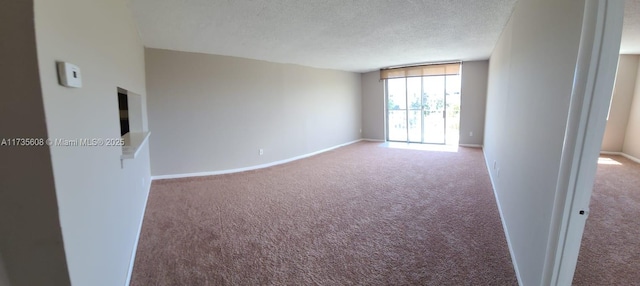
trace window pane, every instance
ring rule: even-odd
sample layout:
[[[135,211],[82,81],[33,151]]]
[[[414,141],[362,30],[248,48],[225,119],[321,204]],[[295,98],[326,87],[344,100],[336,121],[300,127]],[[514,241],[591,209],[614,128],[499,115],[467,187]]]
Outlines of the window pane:
[[[396,79],[391,79],[387,80],[388,94],[389,92],[388,99],[388,110],[401,110],[406,109],[406,93],[405,78],[398,78]]]
[[[389,140],[394,141],[407,141],[407,131],[406,120],[407,112],[404,110],[389,110],[388,119]]]
[[[459,120],[461,105],[461,93],[460,78],[459,74],[454,76],[447,76],[446,81],[446,89],[447,115],[446,125],[447,144],[456,144],[459,140]]]
[[[412,78],[407,78],[407,92],[409,103],[409,109],[421,109],[422,107],[421,92],[422,94],[421,87],[421,77],[410,77]]]
[[[446,81],[446,91],[447,95],[460,95],[460,87],[461,85],[460,80],[460,76],[458,75],[453,75],[451,76],[447,76]]]
[[[436,143],[440,144],[445,142],[444,139],[444,115],[443,111],[436,111],[426,112],[425,110],[424,117],[424,126],[425,124],[424,133],[424,143]]]
[[[409,141],[414,142],[422,142],[422,117],[421,119],[422,111],[420,110],[409,110]]]
[[[423,101],[424,99],[425,110],[423,114],[424,118],[424,141],[427,143],[445,143],[444,136],[444,128],[445,88],[445,76],[429,76],[423,78],[424,92],[425,90]]]

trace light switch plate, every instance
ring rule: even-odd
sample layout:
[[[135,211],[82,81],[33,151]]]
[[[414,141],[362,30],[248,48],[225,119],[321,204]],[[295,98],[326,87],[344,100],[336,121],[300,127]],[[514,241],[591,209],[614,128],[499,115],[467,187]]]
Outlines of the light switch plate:
[[[77,66],[69,63],[63,62],[57,62],[57,67],[59,82],[62,85],[68,87],[73,87],[78,88],[82,87],[82,82],[80,68]]]

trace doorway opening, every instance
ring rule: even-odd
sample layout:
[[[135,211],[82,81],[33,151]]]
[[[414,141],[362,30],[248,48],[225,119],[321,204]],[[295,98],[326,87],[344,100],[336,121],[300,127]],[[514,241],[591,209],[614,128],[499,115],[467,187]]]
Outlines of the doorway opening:
[[[461,75],[459,74],[450,74],[427,75],[408,77],[389,78],[385,80],[386,96],[387,140],[396,142],[419,143],[450,145],[457,145],[459,137]]]

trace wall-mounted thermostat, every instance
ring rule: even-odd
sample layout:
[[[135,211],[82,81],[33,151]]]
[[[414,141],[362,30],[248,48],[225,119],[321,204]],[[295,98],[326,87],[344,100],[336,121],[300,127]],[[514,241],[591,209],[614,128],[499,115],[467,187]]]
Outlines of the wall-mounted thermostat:
[[[75,87],[77,88],[82,87],[82,83],[80,69],[78,66],[69,63],[63,62],[57,62],[57,68],[59,80],[60,84],[67,87]]]

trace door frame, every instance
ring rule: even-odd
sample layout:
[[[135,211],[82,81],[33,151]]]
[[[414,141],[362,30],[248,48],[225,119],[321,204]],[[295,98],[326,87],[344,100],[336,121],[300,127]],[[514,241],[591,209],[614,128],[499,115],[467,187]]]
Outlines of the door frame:
[[[618,61],[624,11],[624,1],[614,0],[585,0],[581,37],[565,134],[553,211],[543,274],[542,285],[571,285],[575,271],[584,228],[589,211],[589,204],[594,183],[598,159],[601,147]]]

